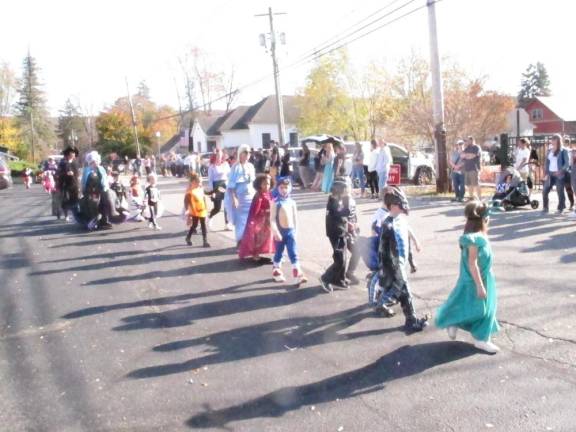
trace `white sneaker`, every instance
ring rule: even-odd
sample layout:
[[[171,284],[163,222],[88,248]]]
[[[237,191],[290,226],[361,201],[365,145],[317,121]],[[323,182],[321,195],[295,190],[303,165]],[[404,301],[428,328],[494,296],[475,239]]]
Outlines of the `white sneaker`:
[[[495,354],[499,352],[500,348],[491,342],[489,341],[475,341],[474,346],[478,349],[486,352],[491,354]]]
[[[286,280],[286,279],[282,271],[278,268],[274,268],[272,276],[273,276],[274,283],[275,282],[285,282]]]
[[[447,331],[448,335],[451,340],[455,340],[457,336],[457,331],[458,331],[457,327],[451,326],[449,327],[447,327]]]
[[[151,228],[151,230],[154,226],[152,222],[149,222],[148,224],[148,228]]]
[[[162,230],[162,227],[158,225],[157,225],[153,228],[158,231]]]

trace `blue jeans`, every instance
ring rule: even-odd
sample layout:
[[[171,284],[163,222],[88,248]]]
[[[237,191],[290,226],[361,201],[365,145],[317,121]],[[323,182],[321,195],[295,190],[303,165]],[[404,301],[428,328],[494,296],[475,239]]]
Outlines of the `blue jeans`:
[[[382,193],[383,190],[387,185],[389,170],[389,169],[384,170],[386,171],[381,171],[377,173],[378,175],[378,183],[379,189]]]
[[[554,176],[550,175],[548,180],[545,183],[543,193],[543,206],[544,210],[548,210],[549,204],[549,194],[551,190],[554,185],[556,186],[556,190],[558,194],[559,199],[558,210],[560,211],[565,209],[565,202],[564,185],[565,181],[563,177],[561,178]]]
[[[465,178],[463,173],[452,172],[452,179],[453,189],[455,194],[455,198],[460,200],[464,199],[465,193]]]
[[[356,178],[357,178],[360,186],[361,192],[363,194],[365,190],[364,173],[364,169],[363,165],[353,165],[351,176],[353,186]]]
[[[281,262],[285,247],[287,250],[288,256],[292,265],[298,265],[298,257],[296,247],[295,230],[291,228],[286,229],[278,227],[282,237],[282,241],[275,241],[275,248],[276,250],[274,255],[273,262],[275,266],[279,266]]]

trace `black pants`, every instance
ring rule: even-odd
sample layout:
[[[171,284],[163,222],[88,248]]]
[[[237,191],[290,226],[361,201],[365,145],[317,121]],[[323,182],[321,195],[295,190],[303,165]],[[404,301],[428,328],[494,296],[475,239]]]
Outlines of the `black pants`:
[[[334,284],[341,287],[346,286],[346,268],[348,245],[347,237],[337,237],[335,238],[329,238],[331,244],[333,249],[333,263],[325,272],[322,276],[322,280],[326,283]]]
[[[198,217],[194,216],[192,225],[190,228],[186,238],[190,240],[193,233],[197,231],[198,223],[200,223],[202,235],[204,242],[207,240],[207,236],[206,219],[205,217]]]
[[[406,284],[400,294],[396,296],[402,308],[403,313],[407,322],[416,320],[416,316],[411,294],[407,285]]]
[[[212,218],[220,212],[222,208],[222,204],[224,197],[224,193],[217,190],[220,187],[226,188],[226,184],[225,181],[215,181],[213,185],[214,196],[213,199],[213,207],[209,214],[209,218]],[[225,222],[227,225],[228,221],[226,211],[224,211]]]
[[[370,188],[371,194],[378,194],[379,192],[378,179],[377,171],[367,172],[367,179],[368,185]]]
[[[149,209],[150,213],[149,222],[152,223],[156,228],[157,224],[156,218],[158,211],[158,207],[157,203],[149,203]]]

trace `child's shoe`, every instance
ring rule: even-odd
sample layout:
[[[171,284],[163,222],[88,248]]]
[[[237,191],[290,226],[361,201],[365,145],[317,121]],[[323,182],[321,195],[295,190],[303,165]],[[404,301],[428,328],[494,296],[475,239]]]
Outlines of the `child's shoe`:
[[[489,341],[480,341],[476,340],[474,344],[474,346],[478,349],[491,354],[495,354],[499,352],[500,348],[491,342]]]
[[[380,305],[375,308],[375,310],[376,314],[387,318],[395,316],[395,311],[387,306],[385,305]]]
[[[328,293],[332,293],[333,292],[333,288],[331,284],[326,282],[321,278],[319,280],[321,288],[326,292]]]
[[[204,239],[203,246],[205,248],[209,248],[212,246],[205,240]]]
[[[411,333],[418,332],[423,330],[429,325],[428,318],[426,315],[425,317],[421,318],[408,318],[405,323],[405,331],[410,334]]]
[[[186,237],[186,243],[188,246],[192,246],[192,242],[190,237]]]
[[[306,277],[302,271],[298,268],[293,268],[292,273],[294,279],[296,284],[299,285],[307,282],[308,281]]]
[[[273,275],[273,280],[276,282],[285,282],[286,280],[285,276],[283,274],[282,270],[279,268],[275,267],[273,270],[272,277]]]
[[[447,327],[447,331],[448,335],[451,340],[455,340],[457,336],[457,332],[458,328],[453,326],[449,326],[451,327]]]

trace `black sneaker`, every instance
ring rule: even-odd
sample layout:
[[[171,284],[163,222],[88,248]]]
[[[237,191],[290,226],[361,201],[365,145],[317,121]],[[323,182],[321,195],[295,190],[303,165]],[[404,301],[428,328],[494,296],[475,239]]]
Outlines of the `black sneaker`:
[[[331,284],[326,282],[321,278],[319,280],[321,288],[326,292],[328,293],[332,293],[333,292],[333,288]]]
[[[190,238],[186,238],[186,243],[188,246],[192,246],[192,242]]]
[[[423,331],[429,324],[428,320],[428,316],[424,316],[426,317],[420,318],[407,319],[404,327],[407,334]]]
[[[212,246],[206,241],[203,242],[203,247],[205,248],[209,248]]]

